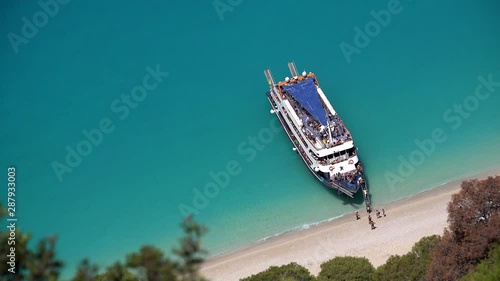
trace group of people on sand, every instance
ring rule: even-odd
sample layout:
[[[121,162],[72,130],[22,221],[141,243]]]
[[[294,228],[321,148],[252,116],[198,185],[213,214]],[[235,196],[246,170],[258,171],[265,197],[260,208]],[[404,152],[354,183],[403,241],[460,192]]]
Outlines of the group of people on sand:
[[[372,218],[370,214],[371,212],[371,208],[367,208],[368,216],[368,221],[371,226],[372,231],[373,230],[377,227],[375,227],[375,223]],[[382,209],[382,212],[381,212],[377,209],[375,213],[376,213],[377,218],[387,217],[386,216],[385,209]],[[358,211],[355,212],[356,218],[356,220],[359,220],[361,218]]]

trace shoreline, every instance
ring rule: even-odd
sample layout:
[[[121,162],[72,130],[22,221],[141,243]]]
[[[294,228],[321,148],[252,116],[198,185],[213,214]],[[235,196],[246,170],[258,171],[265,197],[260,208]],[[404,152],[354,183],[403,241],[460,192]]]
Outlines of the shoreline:
[[[500,175],[500,168],[495,168],[477,174],[443,184],[407,197],[386,204],[374,206],[374,210],[385,208],[387,216],[379,219],[372,213],[377,229],[371,230],[368,224],[366,212],[363,208],[359,209],[362,220],[356,221],[353,212],[312,224],[307,228],[296,228],[260,240],[254,243],[243,246],[235,250],[219,254],[208,259],[201,268],[202,275],[214,281],[221,280],[237,280],[265,270],[270,266],[287,264],[291,262],[296,262],[305,267],[316,276],[319,272],[321,263],[336,256],[348,256],[367,257],[376,268],[384,263],[392,255],[401,255],[410,251],[413,244],[423,237],[436,234],[441,235],[447,224],[447,206],[452,194],[458,192],[462,181],[472,179],[483,179],[489,176]],[[356,241],[356,245],[351,244]]]

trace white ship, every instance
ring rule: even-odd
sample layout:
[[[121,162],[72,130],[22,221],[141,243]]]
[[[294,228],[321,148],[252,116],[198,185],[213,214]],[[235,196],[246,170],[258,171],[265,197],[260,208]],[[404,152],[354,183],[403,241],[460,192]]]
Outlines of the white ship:
[[[291,141],[302,160],[313,175],[325,185],[351,197],[359,190],[363,191],[365,202],[369,211],[370,206],[367,183],[365,179],[363,168],[358,157],[358,150],[354,143],[352,136],[337,113],[332,106],[322,90],[314,73],[305,71],[299,76],[294,62],[289,62],[288,65],[292,78],[287,77],[283,81],[276,84],[269,69],[264,70],[270,89],[267,95],[272,107],[271,112],[276,114]]]

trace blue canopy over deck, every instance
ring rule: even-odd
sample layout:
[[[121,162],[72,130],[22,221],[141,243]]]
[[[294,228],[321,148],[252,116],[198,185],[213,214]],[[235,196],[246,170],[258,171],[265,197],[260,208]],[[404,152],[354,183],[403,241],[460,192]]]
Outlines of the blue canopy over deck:
[[[310,77],[302,81],[299,81],[296,83],[285,85],[283,86],[287,92],[291,94],[315,119],[319,121],[322,125],[327,126],[327,117],[324,109],[319,97],[313,77]]]

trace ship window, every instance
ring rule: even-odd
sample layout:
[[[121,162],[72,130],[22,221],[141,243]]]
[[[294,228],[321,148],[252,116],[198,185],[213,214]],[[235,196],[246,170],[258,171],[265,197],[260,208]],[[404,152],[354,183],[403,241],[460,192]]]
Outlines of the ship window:
[[[356,147],[353,147],[349,149],[348,148],[347,152],[349,156],[351,156],[355,155],[356,149]]]

